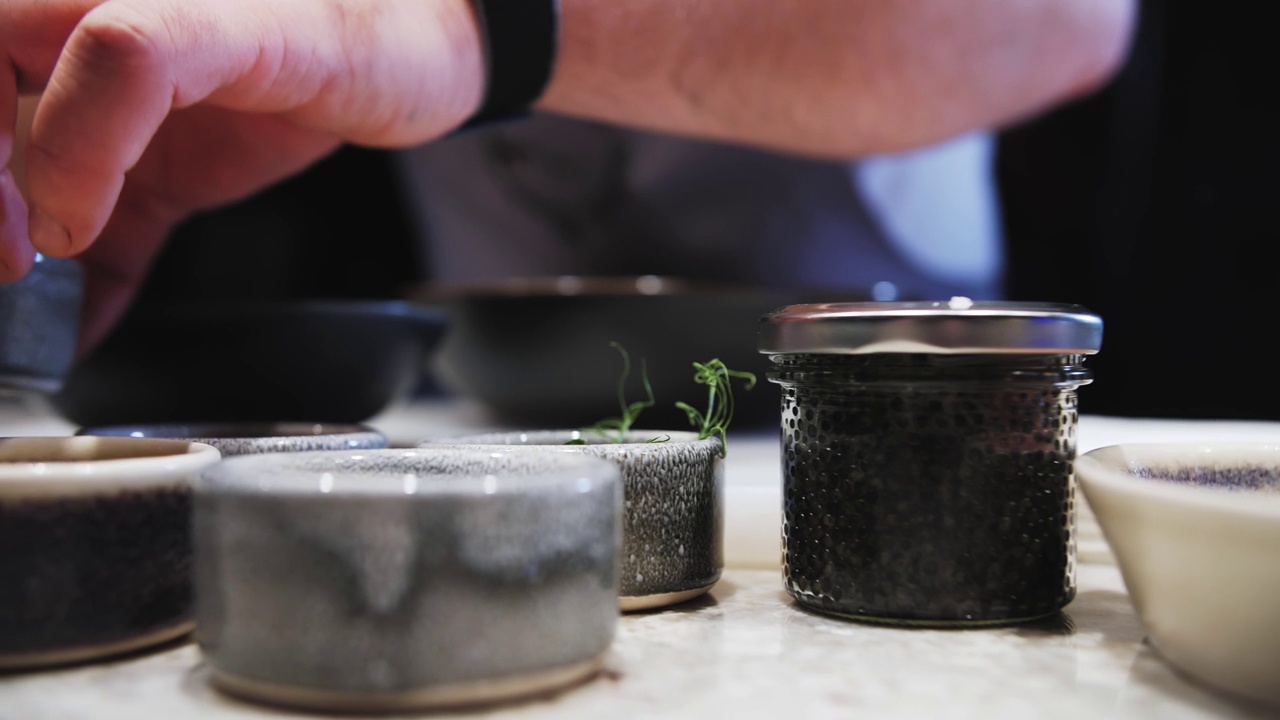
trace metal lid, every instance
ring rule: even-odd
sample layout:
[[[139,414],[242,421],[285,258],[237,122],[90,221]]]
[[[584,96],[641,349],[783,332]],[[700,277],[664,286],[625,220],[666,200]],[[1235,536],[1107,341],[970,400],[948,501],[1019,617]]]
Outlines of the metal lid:
[[[865,302],[788,305],[761,318],[758,348],[764,354],[812,353],[817,354],[927,353],[964,354],[999,353],[1043,354],[1092,354],[1100,351],[1102,336],[1102,318],[1074,304],[979,301],[958,297],[942,302]]]

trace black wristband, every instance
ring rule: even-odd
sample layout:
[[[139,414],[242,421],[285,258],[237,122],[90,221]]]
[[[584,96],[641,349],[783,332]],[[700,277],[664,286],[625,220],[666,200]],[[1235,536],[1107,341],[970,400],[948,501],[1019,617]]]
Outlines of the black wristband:
[[[495,122],[527,116],[533,103],[542,95],[551,77],[557,53],[559,29],[559,0],[472,0],[486,54],[486,90],[480,109],[461,128],[469,129]]]

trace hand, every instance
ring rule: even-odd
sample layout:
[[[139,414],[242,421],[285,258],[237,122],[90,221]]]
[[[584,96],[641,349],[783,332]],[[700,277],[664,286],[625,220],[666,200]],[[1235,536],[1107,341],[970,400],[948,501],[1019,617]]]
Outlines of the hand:
[[[454,129],[478,107],[483,89],[483,61],[475,20],[467,0],[4,0],[0,5],[0,193],[0,282],[14,281],[28,272],[35,250],[53,256],[81,256],[86,272],[86,294],[81,333],[82,353],[103,337],[131,301],[169,230],[186,214],[241,198],[302,169],[347,142],[383,147],[407,146],[432,140]],[[25,201],[10,168],[18,96],[41,93],[25,151]]]

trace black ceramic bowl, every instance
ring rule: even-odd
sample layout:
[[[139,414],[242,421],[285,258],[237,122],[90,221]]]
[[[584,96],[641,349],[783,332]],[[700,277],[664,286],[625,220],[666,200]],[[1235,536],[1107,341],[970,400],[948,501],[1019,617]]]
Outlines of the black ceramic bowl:
[[[436,367],[441,383],[456,393],[480,400],[501,422],[515,426],[572,427],[587,425],[620,414],[616,391],[622,365],[620,356],[608,343],[616,340],[628,351],[633,362],[627,401],[641,400],[640,361],[643,357],[658,404],[642,413],[638,427],[688,428],[686,415],[674,407],[676,400],[702,407],[707,388],[695,384],[693,363],[719,358],[732,369],[755,372],[760,382],[749,393],[735,386],[735,426],[776,424],[780,399],[777,388],[763,380],[769,361],[755,350],[759,317],[786,304],[868,298],[857,291],[771,290],[715,285],[654,276],[617,278],[564,276],[420,288],[413,299],[446,307],[450,314],[450,331],[440,350]]]
[[[113,334],[72,371],[62,391],[51,399],[57,411],[81,426],[147,423],[308,421],[356,424],[373,416],[395,400],[407,396],[422,380],[426,358],[444,332],[444,316],[440,311],[420,304],[397,301],[294,301],[250,304],[210,303],[141,308],[127,316]]]
[[[192,629],[190,485],[201,471],[220,461],[217,449],[196,443],[138,438],[52,437],[0,439],[0,669],[27,668],[89,660],[143,648],[179,637]]]

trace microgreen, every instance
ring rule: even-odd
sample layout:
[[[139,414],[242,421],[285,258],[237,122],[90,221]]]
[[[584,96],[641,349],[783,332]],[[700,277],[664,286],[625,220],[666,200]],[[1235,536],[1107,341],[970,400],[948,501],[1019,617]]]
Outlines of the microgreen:
[[[744,390],[751,390],[758,380],[752,372],[730,370],[722,361],[717,358],[705,363],[694,362],[695,374],[694,379],[695,383],[707,386],[707,403],[705,413],[684,402],[675,402],[676,407],[685,412],[691,425],[697,430],[699,439],[705,439],[713,435],[720,435],[723,453],[727,453],[727,429],[733,417],[734,403],[732,388],[732,380],[737,379],[743,380]]]
[[[655,403],[654,394],[647,373],[645,359],[641,357],[641,378],[647,399],[627,403],[626,397],[626,386],[631,370],[631,362],[629,354],[618,342],[612,340],[609,344],[621,354],[623,366],[616,390],[618,403],[621,413],[619,417],[605,419],[583,430],[598,434],[615,443],[623,443],[627,435],[643,410],[652,407]],[[586,443],[586,439],[578,438],[565,444],[581,445]],[[653,438],[646,442],[654,443],[669,440],[669,436]]]
[[[716,435],[720,435],[722,457],[727,451],[727,429],[733,417],[734,407],[732,380],[742,380],[745,390],[751,390],[758,380],[753,373],[731,370],[718,358],[705,363],[693,362],[695,383],[707,386],[707,399],[705,412],[683,402],[675,402],[676,407],[684,412],[701,440]],[[622,358],[622,372],[617,385],[617,398],[621,415],[606,419],[582,430],[602,436],[613,443],[623,443],[642,411],[655,405],[655,398],[647,373],[645,359],[641,357],[641,376],[646,399],[628,403],[626,399],[626,386],[631,370],[631,361],[628,352],[617,341],[611,341],[609,345],[619,352]],[[671,440],[668,434],[649,439],[646,443],[661,443]],[[588,441],[582,437],[567,441],[566,445],[585,445]]]

